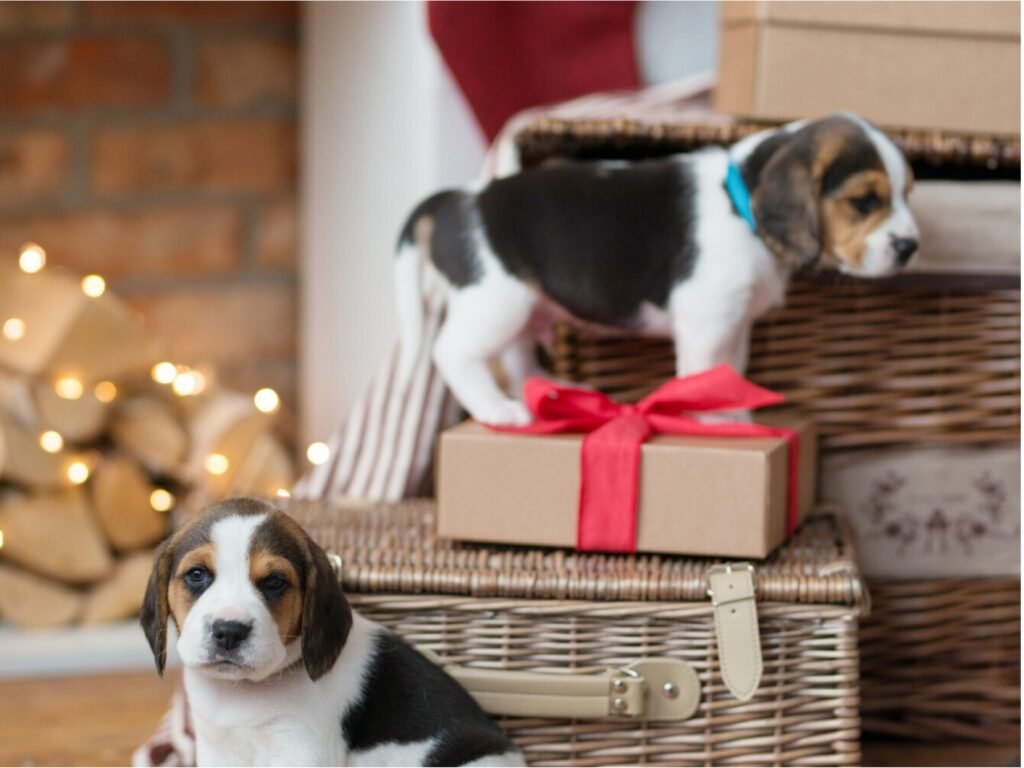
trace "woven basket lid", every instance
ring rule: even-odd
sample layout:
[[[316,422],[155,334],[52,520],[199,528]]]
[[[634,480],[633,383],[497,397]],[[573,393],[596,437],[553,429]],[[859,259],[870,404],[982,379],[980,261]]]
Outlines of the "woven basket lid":
[[[286,509],[327,551],[341,556],[344,588],[353,593],[444,594],[491,598],[614,601],[673,601],[706,602],[706,571],[723,561],[707,558],[669,556],[578,554],[568,550],[459,543],[439,538],[435,533],[435,507],[432,501],[416,501],[387,505],[326,504],[291,500]],[[818,514],[807,520],[790,540],[764,561],[753,563],[758,600],[774,602],[863,606],[867,598],[849,537],[840,519],[832,514]]]
[[[515,135],[524,168],[554,157],[594,158],[599,157],[624,157],[633,158],[689,151],[711,145],[729,145],[753,133],[773,126],[766,123],[742,122],[675,122],[660,120],[621,118],[578,118],[570,119],[542,116],[531,121]],[[1020,177],[1020,136],[968,134],[934,131],[887,129],[887,133],[905,154],[917,173],[927,175],[930,168],[979,176]]]

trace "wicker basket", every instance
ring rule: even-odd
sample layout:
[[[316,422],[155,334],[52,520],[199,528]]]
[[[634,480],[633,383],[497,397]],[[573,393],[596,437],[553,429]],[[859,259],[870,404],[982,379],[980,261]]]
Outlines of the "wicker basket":
[[[708,145],[729,145],[767,126],[761,122],[702,123],[681,123],[628,119],[566,119],[539,117],[517,134],[516,141],[523,166],[530,167],[553,157],[600,158],[640,158],[690,151]],[[1020,136],[973,135],[941,131],[887,130],[888,134],[906,155],[919,178],[935,175],[929,169],[937,169],[938,175],[1020,179]]]
[[[958,738],[1006,744],[1020,743],[1020,582],[1017,578],[871,583],[873,604],[870,620],[861,627],[862,679],[862,714],[865,730],[892,735],[937,740]]]
[[[748,374],[753,381],[784,393],[789,403],[816,415],[824,449],[846,448],[908,442],[981,443],[1018,440],[1020,429],[1020,292],[1014,289],[963,292],[856,282],[823,286],[797,282],[790,289],[786,305],[755,325]],[[552,365],[557,377],[592,385],[625,400],[636,400],[675,374],[672,346],[667,340],[598,335],[562,324],[556,331]]]
[[[932,443],[977,445],[1020,440],[1020,285],[1017,277],[909,277],[868,283],[842,279],[793,282],[786,305],[754,326],[749,373],[754,381],[785,393],[789,401],[817,415],[823,450],[860,450],[885,444]],[[862,626],[863,688],[862,712],[865,730],[926,739],[954,736],[1007,743],[1020,740],[1019,579],[871,584],[876,608]],[[517,136],[525,167],[556,157],[645,157],[690,150],[710,144],[727,145],[765,126],[746,123],[698,125],[622,120],[567,120],[542,118]],[[556,330],[552,367],[558,377],[595,386],[626,400],[637,399],[674,373],[674,356],[669,342],[642,338],[606,337],[565,326]],[[1020,137],[969,136],[936,132],[891,131],[920,178],[1020,179]]]
[[[649,722],[621,716],[584,720],[499,718],[533,764],[576,765],[659,763],[678,765],[857,765],[860,757],[857,621],[865,595],[847,537],[831,516],[810,519],[789,543],[757,568],[755,577],[764,671],[759,689],[750,700],[741,703],[725,690],[719,671],[712,607],[705,593],[707,572],[715,561],[698,559],[578,555],[563,551],[457,545],[434,537],[432,504],[425,502],[355,509],[292,502],[288,509],[321,544],[341,555],[343,583],[355,608],[451,663],[478,668],[541,672],[558,675],[600,672],[647,657],[687,660],[698,672],[702,695],[695,716],[681,722]]]

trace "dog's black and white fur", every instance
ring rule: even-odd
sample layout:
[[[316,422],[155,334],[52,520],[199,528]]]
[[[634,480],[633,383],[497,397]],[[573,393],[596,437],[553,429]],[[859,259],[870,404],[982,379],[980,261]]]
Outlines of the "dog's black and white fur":
[[[608,161],[555,163],[494,181],[478,190],[448,190],[426,200],[412,213],[401,234],[395,268],[397,300],[403,346],[400,373],[409,375],[423,332],[422,294],[426,279],[439,280],[447,294],[446,318],[433,348],[433,359],[458,400],[479,421],[504,425],[529,423],[530,416],[523,404],[500,390],[488,364],[499,359],[517,395],[525,378],[535,372],[534,342],[558,319],[675,338],[678,374],[694,373],[725,361],[741,372],[746,368],[751,324],[766,311],[783,303],[789,274],[825,261],[855,276],[885,276],[906,264],[917,247],[918,231],[905,200],[913,179],[903,155],[881,131],[855,115],[844,114],[812,122],[800,122],[752,135],[728,149],[717,148],[641,162]],[[738,168],[750,196],[756,230],[741,216],[724,186],[730,162]]]
[[[218,504],[167,541],[158,552],[145,597],[141,620],[161,673],[165,663],[167,622],[170,617],[178,631],[177,649],[184,665],[184,681],[195,733],[198,765],[236,766],[275,765],[337,766],[352,765],[523,765],[522,755],[458,683],[394,634],[351,610],[325,554],[291,519],[267,503],[249,499],[235,499]]]

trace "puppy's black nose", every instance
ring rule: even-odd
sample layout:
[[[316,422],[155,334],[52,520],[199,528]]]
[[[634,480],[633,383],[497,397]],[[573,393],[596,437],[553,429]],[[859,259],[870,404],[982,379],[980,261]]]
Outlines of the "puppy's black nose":
[[[221,650],[230,651],[237,647],[249,636],[252,626],[242,622],[230,620],[216,620],[212,626],[212,634],[217,645]]]
[[[916,251],[918,247],[918,241],[913,238],[893,238],[892,245],[896,255],[897,260],[901,265],[905,265]]]

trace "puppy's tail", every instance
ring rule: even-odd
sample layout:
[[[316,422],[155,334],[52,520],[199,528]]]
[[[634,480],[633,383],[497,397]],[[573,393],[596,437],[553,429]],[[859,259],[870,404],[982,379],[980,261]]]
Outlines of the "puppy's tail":
[[[398,240],[394,268],[394,281],[401,348],[398,370],[399,381],[406,381],[412,373],[424,341],[425,299],[424,273],[429,254],[435,212],[446,200],[451,193],[441,192],[426,199],[413,210],[402,229]]]

